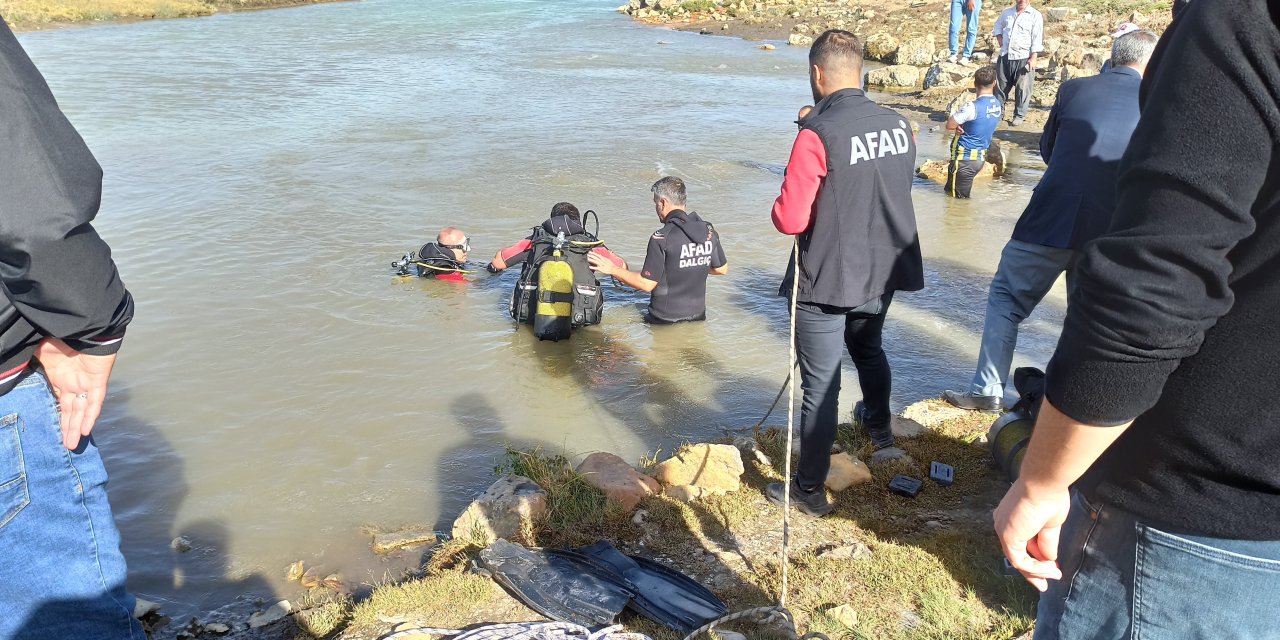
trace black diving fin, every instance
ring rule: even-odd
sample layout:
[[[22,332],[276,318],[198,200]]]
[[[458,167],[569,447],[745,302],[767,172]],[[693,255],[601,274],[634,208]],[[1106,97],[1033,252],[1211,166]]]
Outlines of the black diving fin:
[[[547,618],[592,627],[611,624],[635,594],[622,578],[601,567],[598,562],[572,551],[531,549],[499,539],[478,555],[480,563],[496,582],[522,603]]]
[[[624,555],[609,542],[604,540],[577,550],[583,556],[623,578],[626,584],[635,594],[630,603],[632,609],[644,616],[682,633],[687,633],[727,614],[727,606],[713,593],[684,574],[642,557]]]

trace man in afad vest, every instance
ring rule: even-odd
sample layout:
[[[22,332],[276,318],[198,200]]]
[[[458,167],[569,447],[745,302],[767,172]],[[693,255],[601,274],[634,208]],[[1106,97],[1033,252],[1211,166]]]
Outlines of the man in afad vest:
[[[796,343],[804,393],[801,418],[801,456],[796,476],[767,486],[767,498],[780,505],[789,487],[791,503],[808,515],[823,516],[832,510],[824,491],[838,419],[842,347],[847,348],[857,370],[865,409],[860,418],[874,445],[873,464],[906,456],[895,445],[890,426],[891,371],[881,344],[882,327],[895,291],[915,291],[923,288],[923,267],[911,195],[916,149],[909,123],[895,111],[874,104],[862,90],[862,42],[848,31],[829,30],[817,38],[809,53],[810,81],[816,103],[813,111],[802,122],[772,214],[774,225],[781,233],[798,236],[800,270],[789,264],[779,295],[791,296],[794,283],[798,288],[795,313]]]
[[[975,100],[964,104],[948,118],[945,128],[955,134],[952,141],[946,191],[949,196],[969,199],[974,178],[985,166],[985,157],[993,135],[1001,119],[1003,108],[1000,101],[993,96],[996,82],[994,68],[987,66],[979,69],[974,73]]]
[[[708,275],[726,275],[728,266],[716,229],[693,212],[686,210],[686,184],[678,177],[663,177],[652,186],[655,211],[664,226],[653,234],[649,240],[645,261],[641,272],[629,271],[626,266],[619,267],[600,256],[588,256],[591,267],[601,274],[612,276],[624,284],[651,293],[650,306],[644,320],[656,324],[671,324],[679,322],[705,320],[705,294]]]

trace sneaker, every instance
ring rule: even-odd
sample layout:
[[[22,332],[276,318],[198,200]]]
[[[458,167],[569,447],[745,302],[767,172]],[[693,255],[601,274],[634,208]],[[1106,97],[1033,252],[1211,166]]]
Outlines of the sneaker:
[[[948,58],[949,62],[954,64],[957,63],[958,59],[958,54],[954,53],[952,53]]]
[[[1025,120],[1024,116],[1015,116],[1010,124],[1013,126],[1018,126],[1022,124]]]
[[[790,487],[790,503],[801,512],[812,517],[823,517],[832,511],[834,507],[827,499],[824,487],[811,492],[802,491],[794,478],[786,484]],[[769,501],[782,506],[784,498],[783,494],[784,486],[780,481],[766,485],[766,496]]]
[[[853,415],[854,424],[862,427],[865,433],[871,438],[873,447],[879,449],[890,447],[894,446],[894,436],[890,424],[875,426],[869,425],[866,419],[866,408],[863,401],[859,401],[854,404]]]
[[[965,57],[960,58],[959,63],[960,64],[967,67],[972,65],[971,57],[967,56],[963,56]]]
[[[961,409],[998,413],[1003,409],[1003,399],[996,396],[987,396],[971,393],[964,393],[948,390],[943,393],[943,398],[950,404]]]

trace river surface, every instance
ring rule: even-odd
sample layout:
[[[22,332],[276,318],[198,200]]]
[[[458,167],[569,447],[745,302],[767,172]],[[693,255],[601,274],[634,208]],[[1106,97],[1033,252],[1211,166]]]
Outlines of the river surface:
[[[225,604],[239,594],[297,598],[283,571],[295,559],[339,573],[353,586],[396,576],[402,567],[370,553],[368,528],[421,524],[443,528],[488,482],[506,444],[578,455],[605,449],[629,459],[756,422],[785,377],[787,314],[776,290],[790,241],[773,230],[768,215],[793,138],[795,110],[810,100],[804,50],[643,27],[612,11],[619,0],[369,0],[302,8],[21,34],[21,40],[107,172],[99,225],[138,304],[97,434],[112,477],[110,489],[130,566],[130,587],[178,619]],[[707,323],[652,328],[639,320],[636,293],[609,287],[605,322],[561,343],[539,343],[506,316],[506,299],[517,274],[477,274],[469,285],[392,277],[389,263],[451,223],[471,233],[477,260],[522,237],[561,199],[599,212],[602,239],[637,265],[655,227],[649,184],[668,173],[687,179],[691,205],[720,229],[732,273],[708,286]],[[1000,251],[1043,166],[1032,150],[1013,149],[1013,175],[992,184],[980,183],[971,202],[948,201],[939,186],[920,181],[914,194],[927,271],[925,292],[899,295],[891,309],[886,345],[895,373],[895,407],[967,384],[973,370],[988,284]],[[1061,284],[1025,326],[1015,364],[1044,364],[1055,342],[1064,302]],[[921,157],[944,157],[941,123],[922,120]],[[859,395],[849,364],[841,407],[846,412]],[[180,555],[168,543],[183,534],[196,548]]]

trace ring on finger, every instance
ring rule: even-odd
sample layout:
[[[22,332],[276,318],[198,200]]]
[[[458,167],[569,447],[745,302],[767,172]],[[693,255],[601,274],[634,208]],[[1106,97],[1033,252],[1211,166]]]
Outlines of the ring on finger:
[[[87,392],[83,392],[76,394],[75,398],[80,399],[87,399],[88,395]]]

